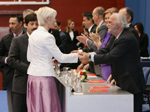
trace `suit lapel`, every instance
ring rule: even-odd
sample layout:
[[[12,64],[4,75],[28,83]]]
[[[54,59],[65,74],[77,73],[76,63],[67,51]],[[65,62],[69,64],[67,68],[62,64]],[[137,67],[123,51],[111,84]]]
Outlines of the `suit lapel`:
[[[23,38],[23,44],[24,42],[27,46],[28,44],[28,38],[29,38],[26,32],[22,38]]]

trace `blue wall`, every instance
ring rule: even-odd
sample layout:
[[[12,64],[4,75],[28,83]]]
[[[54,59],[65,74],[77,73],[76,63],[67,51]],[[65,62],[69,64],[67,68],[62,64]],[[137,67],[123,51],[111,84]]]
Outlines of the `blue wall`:
[[[148,46],[149,56],[150,54],[150,0],[125,0],[125,7],[127,7],[131,8],[134,12],[134,19],[132,23],[133,24],[135,24],[137,22],[142,22],[143,26],[144,24],[144,28],[145,30],[144,31],[147,35],[148,33],[149,41],[149,48]]]

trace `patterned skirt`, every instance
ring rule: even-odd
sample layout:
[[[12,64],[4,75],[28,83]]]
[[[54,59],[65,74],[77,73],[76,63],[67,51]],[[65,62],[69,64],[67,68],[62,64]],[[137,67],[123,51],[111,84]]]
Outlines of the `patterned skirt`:
[[[27,89],[27,104],[28,112],[61,112],[61,109],[58,95],[54,79],[53,77],[43,76],[34,76],[30,75],[28,76]]]

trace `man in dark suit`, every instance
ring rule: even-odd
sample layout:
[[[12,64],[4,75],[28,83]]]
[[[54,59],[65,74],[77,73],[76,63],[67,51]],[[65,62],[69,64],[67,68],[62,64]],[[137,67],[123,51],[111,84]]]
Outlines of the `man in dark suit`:
[[[129,27],[129,29],[134,35],[137,39],[139,42],[139,36],[137,32],[134,27],[135,26],[132,26],[131,22],[133,21],[134,17],[134,12],[132,11],[133,10],[127,7],[125,7],[119,10],[119,14],[121,14],[126,20]]]
[[[37,29],[38,25],[37,18],[35,13],[31,13],[25,17],[25,26],[27,30],[27,32],[22,35],[17,37],[13,39],[11,44],[9,53],[8,57],[7,62],[9,66],[15,69],[13,80],[12,93],[13,91],[13,112],[27,112],[26,99],[27,80],[28,76],[27,74],[27,70],[29,65],[29,62],[27,60],[27,55],[28,39],[30,34],[36,29]]]
[[[91,32],[95,33],[96,32],[96,28],[97,26],[98,25],[94,24],[94,19],[93,21],[92,17],[93,19],[92,12],[91,11],[83,13],[83,18],[82,25],[86,28],[87,28],[89,32]]]
[[[56,45],[59,47],[61,44],[61,39],[59,34],[59,30],[51,28],[49,29],[49,33],[50,33],[55,37],[56,41]]]
[[[56,20],[54,24],[54,29],[58,30],[60,35],[61,41],[61,43],[59,47],[62,52],[65,53],[66,49],[65,51],[67,40],[67,38],[65,34],[61,29],[61,24],[59,20]]]
[[[79,53],[79,59],[83,62],[92,61],[96,63],[94,64],[111,64],[112,73],[112,77],[116,82],[117,85],[124,90],[125,90],[134,94],[134,112],[142,112],[142,104],[143,98],[142,94],[144,89],[145,89],[145,84],[144,77],[140,63],[139,45],[137,40],[131,32],[127,29],[124,28],[127,27],[127,24],[124,18],[119,14],[116,13],[111,15],[109,20],[108,27],[108,31],[113,34],[116,38],[116,39],[113,43],[109,43],[108,45],[100,50],[90,54],[86,53]]]
[[[96,33],[96,29],[97,25],[95,23],[94,25],[94,20],[92,19],[93,17],[92,12],[90,11],[83,13],[83,17],[82,26],[83,24],[85,28],[87,28],[89,33]],[[101,73],[100,68],[98,65],[94,65],[94,63],[93,62],[89,62],[89,64],[85,64],[81,63],[78,67],[78,69],[84,69],[82,68],[87,69],[88,69],[88,67],[90,72],[95,73],[96,70],[96,74],[99,75],[100,75],[100,71]],[[84,53],[85,52],[89,52],[94,50],[93,49],[87,47],[83,48]]]
[[[11,42],[14,37],[21,35],[24,33],[21,28],[23,23],[23,19],[22,15],[18,15],[19,14],[15,15],[11,15],[9,21],[9,27],[11,31],[12,32],[8,34],[3,37],[2,38],[1,42],[0,43],[0,62],[1,68],[3,75],[3,88],[7,90],[7,96],[8,108],[9,112],[12,112],[12,81],[14,73],[14,69],[8,65],[6,59],[7,61],[7,58]]]

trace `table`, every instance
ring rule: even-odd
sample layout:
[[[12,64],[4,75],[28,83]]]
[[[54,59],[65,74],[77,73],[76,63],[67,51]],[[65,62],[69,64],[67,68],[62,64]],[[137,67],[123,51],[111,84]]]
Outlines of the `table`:
[[[61,77],[56,76],[56,78],[58,81],[58,83],[61,87],[61,91],[58,90],[59,96],[64,97],[59,99],[62,105],[63,111],[64,112],[112,112],[110,111],[117,112],[133,112],[133,94],[123,90],[116,86],[110,86],[110,88],[106,89],[109,91],[107,92],[99,92],[91,93],[88,91],[88,87],[89,89],[91,85],[107,85],[106,82],[106,81],[103,83],[88,83],[86,82],[82,83],[82,89],[83,93],[75,94],[71,92],[71,88],[63,81]],[[97,77],[88,78],[88,79],[93,80],[100,80],[103,78]]]

